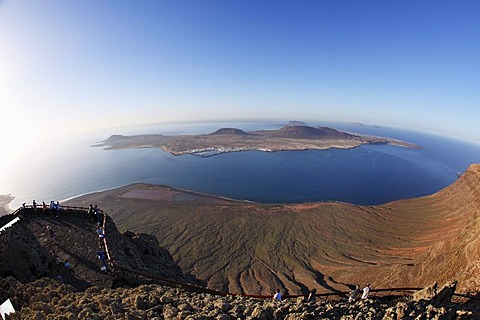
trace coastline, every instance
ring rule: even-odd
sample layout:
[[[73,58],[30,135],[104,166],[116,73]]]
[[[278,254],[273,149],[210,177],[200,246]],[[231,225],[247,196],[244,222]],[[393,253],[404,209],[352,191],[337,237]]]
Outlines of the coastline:
[[[189,189],[178,188],[166,185],[140,182],[132,183],[131,184],[84,193],[61,200],[59,200],[61,205],[63,203],[74,202],[86,198],[93,199],[97,196],[102,197],[106,196],[106,193],[120,193],[119,197],[125,200],[138,200],[167,201],[164,199],[159,199],[152,197],[123,196],[130,191],[138,189],[148,188],[147,190],[167,189],[180,194],[186,194],[198,196],[198,197],[211,199],[215,201],[224,201],[229,203],[246,204],[258,205],[277,206],[285,206],[320,205],[324,204],[329,205],[343,205],[357,207],[369,207],[373,205],[365,205],[336,200],[324,200],[286,203],[276,202],[258,202],[250,200],[231,198],[219,195],[206,193]],[[399,199],[383,203],[375,204],[375,206],[379,206],[388,204],[394,202],[412,199],[417,199],[430,196],[435,193],[417,197]],[[193,202],[195,201],[170,200],[166,202]]]
[[[106,147],[102,150],[121,150],[144,149],[159,149],[175,156],[192,155],[203,157],[209,157],[226,153],[250,151],[267,152],[272,153],[290,151],[301,151],[316,150],[321,151],[325,150],[338,149],[349,150],[357,148],[364,145],[388,145],[407,148],[420,149],[423,147],[399,140],[391,139],[387,142],[375,143],[360,143],[348,145],[308,146],[310,147],[285,148],[276,148],[254,147],[223,148],[217,148],[213,147],[176,151],[164,146],[147,145],[129,146],[107,146],[98,144],[91,147]],[[207,155],[202,154],[207,152]]]
[[[121,192],[120,198],[128,199],[157,200],[161,200],[154,197],[145,197],[125,196],[121,196],[130,191],[148,188],[148,190],[155,190],[166,189],[177,193],[178,194],[184,194],[193,195],[202,198],[211,199],[215,202],[219,201],[232,203],[255,204],[260,204],[253,201],[230,198],[218,195],[205,193],[188,189],[177,188],[166,185],[138,182],[120,186],[84,193],[61,200],[60,203],[67,203],[71,201],[79,200],[81,198],[93,198],[97,195],[102,197],[109,192],[116,193]],[[187,200],[170,200],[173,202],[190,202]]]
[[[449,249],[449,255],[453,256],[467,244],[470,238],[458,237],[459,227],[469,235],[478,209],[477,194],[480,165],[472,165],[463,176],[451,185],[431,195],[395,201],[377,205],[355,205],[338,202],[310,202],[299,204],[254,204],[234,202],[216,205],[211,202],[193,201],[169,201],[169,193],[163,200],[147,199],[126,193],[133,189],[154,190],[161,187],[137,184],[90,198],[77,199],[70,204],[84,206],[94,199],[96,204],[107,211],[120,229],[147,233],[156,236],[159,243],[169,251],[182,268],[207,282],[210,288],[226,284],[239,291],[259,281],[269,280],[268,271],[263,264],[250,264],[249,261],[289,261],[287,273],[302,272],[313,259],[316,263],[312,268],[326,274],[336,281],[328,281],[326,287],[335,287],[339,282],[355,284],[360,278],[371,277],[378,283],[391,283],[392,273],[399,284],[410,281],[409,272],[419,270],[431,270],[439,262],[422,259],[429,247],[443,254],[444,247],[432,246],[432,238],[443,242],[450,247],[450,239],[460,239],[453,249]],[[438,274],[432,271],[417,279],[423,283],[454,278],[459,274]],[[243,279],[240,284],[235,280],[248,269],[257,275],[254,282]],[[294,291],[299,287],[286,276],[279,280]],[[477,285],[462,278],[462,288],[468,289]],[[318,279],[312,274],[305,278],[310,287]],[[456,265],[464,270],[469,267],[468,261]],[[228,270],[223,274],[212,278],[219,270]],[[467,203],[467,206],[458,207],[457,202]],[[306,251],[304,243],[314,249]],[[172,192],[171,188],[166,188],[165,193]],[[277,245],[285,240],[286,245]],[[191,239],[202,239],[193,243]],[[291,249],[300,244],[296,251]],[[225,262],[234,260],[228,264],[225,268]],[[373,232],[365,234],[365,229]]]
[[[185,154],[204,155],[210,155],[230,152],[253,151],[269,152],[292,151],[342,149],[351,149],[363,145],[391,145],[409,148],[421,148],[415,144],[400,140],[370,135],[353,134],[326,127],[315,128],[308,126],[286,126],[278,130],[261,130],[246,132],[240,129],[230,128],[222,128],[210,134],[190,135],[173,135],[169,136],[148,134],[127,136],[119,135],[112,135],[104,141],[95,144],[90,147],[102,147],[106,150],[113,150],[157,148],[176,156]]]

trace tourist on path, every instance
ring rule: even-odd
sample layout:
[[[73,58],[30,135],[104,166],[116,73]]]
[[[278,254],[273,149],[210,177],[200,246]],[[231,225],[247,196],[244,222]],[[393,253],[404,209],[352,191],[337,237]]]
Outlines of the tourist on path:
[[[368,284],[363,288],[363,293],[361,299],[367,299],[370,291],[370,283],[366,283]]]
[[[351,291],[348,301],[351,302],[355,302],[358,298],[360,295],[360,289],[359,285],[356,285],[355,289]]]
[[[35,214],[37,211],[37,204],[35,200],[33,200],[32,204],[34,212]]]
[[[55,205],[56,216],[58,219],[60,211],[60,205],[58,200]]]
[[[48,209],[46,204],[43,200],[42,202],[42,206],[44,215],[45,214],[49,212],[47,212]]]
[[[308,297],[307,298],[307,302],[315,302],[316,296],[316,289],[312,289],[309,293]]]
[[[64,266],[69,273],[73,275],[75,275],[75,273],[73,269],[73,267],[69,261],[68,258],[66,261],[65,259]]]
[[[107,268],[106,257],[105,251],[101,250],[97,250],[96,253],[98,257],[102,262],[103,266],[101,267],[101,271],[107,271],[108,267]]]
[[[88,214],[92,220],[93,221],[95,221],[95,216],[94,209],[92,204],[89,205]]]
[[[95,205],[94,210],[95,215],[97,219],[98,224],[101,224],[100,217],[99,209],[98,209],[97,205]]]
[[[105,236],[103,228],[98,224],[97,223],[97,227],[96,231],[99,237],[100,242],[104,237]]]
[[[278,301],[281,302],[282,300],[282,295],[280,291],[280,289],[277,289],[276,293],[274,294],[273,299],[274,301]]]
[[[58,243],[57,242],[54,230],[47,225],[46,228],[48,233],[50,237],[54,243]]]

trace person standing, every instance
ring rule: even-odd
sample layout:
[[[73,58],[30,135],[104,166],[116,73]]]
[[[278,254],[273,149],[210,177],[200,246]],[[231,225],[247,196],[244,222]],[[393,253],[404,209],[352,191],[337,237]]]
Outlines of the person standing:
[[[73,267],[69,261],[68,258],[66,261],[65,259],[64,265],[65,269],[72,275],[75,276],[75,271],[74,273]]]
[[[360,289],[359,285],[356,285],[354,290],[351,291],[350,295],[348,300],[350,301],[348,302],[355,302],[360,294]]]
[[[101,271],[107,271],[108,267],[107,266],[105,252],[102,250],[98,250],[96,253],[98,258],[102,261],[102,264]]]
[[[100,242],[105,236],[103,228],[98,224],[97,227],[96,231],[99,237]]]
[[[32,204],[34,212],[35,214],[37,211],[37,204],[35,200],[33,200]]]
[[[55,205],[56,216],[58,219],[60,211],[60,205],[58,200]]]
[[[277,289],[276,293],[274,294],[273,299],[274,301],[278,301],[281,302],[282,300],[282,295],[280,291],[280,289]]]
[[[54,230],[47,225],[46,228],[48,233],[50,237],[54,243],[57,243],[57,241]]]
[[[367,299],[369,295],[370,289],[370,283],[366,283],[368,284],[363,288],[363,293],[361,299]]]
[[[95,215],[97,219],[98,224],[100,224],[101,226],[100,215],[99,210],[97,205],[95,205],[94,210]]]
[[[93,219],[95,219],[95,215],[93,205],[91,204],[89,205],[88,214],[92,220],[92,221],[96,221]]]

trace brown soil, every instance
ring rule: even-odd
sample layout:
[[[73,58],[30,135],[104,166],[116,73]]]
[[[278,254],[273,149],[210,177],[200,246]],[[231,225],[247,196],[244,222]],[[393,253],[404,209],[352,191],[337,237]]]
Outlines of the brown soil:
[[[166,201],[160,197],[153,199],[126,198],[125,194],[144,187],[132,186],[85,196],[69,201],[74,204],[96,203],[108,211],[120,228],[150,233],[156,236],[161,246],[168,249],[182,269],[207,282],[209,287],[234,292],[269,294],[279,286],[290,294],[304,292],[314,287],[321,291],[343,291],[352,284],[370,282],[376,287],[423,287],[435,281],[442,282],[453,279],[459,280],[458,287],[460,291],[477,291],[480,284],[480,247],[478,214],[480,210],[480,165],[473,165],[452,185],[430,196],[399,201],[377,206],[361,206],[337,203],[319,203],[288,205],[249,204],[223,200],[222,204],[193,201]]]

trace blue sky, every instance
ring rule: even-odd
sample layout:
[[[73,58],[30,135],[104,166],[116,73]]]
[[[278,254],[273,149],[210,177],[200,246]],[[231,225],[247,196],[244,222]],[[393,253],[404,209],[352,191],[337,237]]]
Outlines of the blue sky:
[[[2,122],[0,133],[4,137],[22,125],[23,140],[64,133],[113,126],[158,122],[222,120],[275,120],[342,121],[402,127],[441,133],[480,142],[480,1],[146,1],[46,1],[0,0],[0,106]]]

